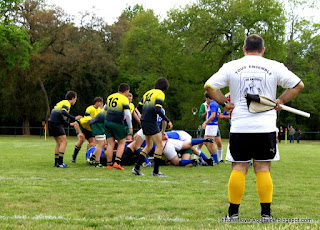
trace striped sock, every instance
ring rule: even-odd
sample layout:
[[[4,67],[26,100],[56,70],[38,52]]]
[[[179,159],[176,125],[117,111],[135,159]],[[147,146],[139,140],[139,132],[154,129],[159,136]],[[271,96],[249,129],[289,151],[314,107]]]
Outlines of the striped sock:
[[[63,164],[64,153],[63,152],[59,152],[59,157],[58,162],[59,164]]]

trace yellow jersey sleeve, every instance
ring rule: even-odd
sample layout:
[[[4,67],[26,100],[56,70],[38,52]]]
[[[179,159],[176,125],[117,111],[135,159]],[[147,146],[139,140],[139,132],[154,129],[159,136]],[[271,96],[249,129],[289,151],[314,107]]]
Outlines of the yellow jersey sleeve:
[[[130,113],[132,114],[134,111],[135,107],[133,103],[130,103],[129,107],[130,105]]]

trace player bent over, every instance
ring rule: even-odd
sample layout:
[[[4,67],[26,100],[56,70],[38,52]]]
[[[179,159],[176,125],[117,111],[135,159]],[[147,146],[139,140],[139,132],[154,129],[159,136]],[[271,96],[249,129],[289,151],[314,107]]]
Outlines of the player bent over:
[[[86,108],[85,115],[83,118],[78,121],[77,121],[81,130],[85,136],[85,139],[89,140],[88,141],[88,148],[95,146],[96,142],[94,137],[92,134],[92,130],[89,124],[89,122],[92,118],[96,117],[98,113],[102,110],[103,102],[103,98],[99,97],[95,97],[94,100],[94,105],[92,105]],[[76,159],[79,152],[85,140],[78,135],[78,133],[77,132],[78,141],[75,146],[74,153],[72,156],[71,161],[76,164]]]
[[[101,151],[104,146],[105,146],[106,142],[106,138],[104,122],[106,117],[107,111],[107,107],[108,106],[104,105],[103,109],[99,112],[97,116],[89,121],[90,126],[92,130],[92,135],[96,137],[95,138],[97,144],[96,148],[94,152],[87,162],[88,164],[93,165],[98,168],[102,168],[102,166],[100,162]]]
[[[50,117],[48,123],[49,134],[54,137],[56,142],[55,151],[55,160],[54,167],[63,168],[70,168],[63,161],[65,151],[67,144],[67,140],[64,128],[63,128],[62,124],[65,124],[78,127],[74,121],[83,118],[79,115],[75,117],[70,114],[69,113],[71,106],[75,104],[77,99],[77,93],[73,91],[68,91],[65,97],[66,99],[59,102],[55,106],[51,112]],[[68,117],[71,122],[70,124],[67,120]]]

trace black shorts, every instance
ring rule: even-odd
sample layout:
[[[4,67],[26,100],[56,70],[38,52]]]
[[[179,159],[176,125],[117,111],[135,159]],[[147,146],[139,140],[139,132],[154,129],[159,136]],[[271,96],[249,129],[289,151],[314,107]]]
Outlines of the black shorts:
[[[88,139],[94,137],[92,133],[92,131],[90,131],[82,127],[79,121],[75,121],[79,124],[79,127],[82,132],[85,136],[85,137],[88,141]],[[76,134],[78,135],[79,134],[76,129]]]
[[[156,120],[155,122],[145,121],[141,121],[142,130],[144,135],[149,136],[156,135],[154,134],[160,133],[160,130],[158,126]]]
[[[48,127],[49,135],[55,137],[66,135],[64,128],[63,128],[62,124],[55,122],[48,121]]]
[[[276,140],[276,132],[272,132],[270,133],[230,133],[229,145],[229,149],[231,157],[233,158],[232,162],[246,162],[252,159],[259,161],[269,161],[276,160],[277,149]],[[228,155],[227,158],[229,160]]]

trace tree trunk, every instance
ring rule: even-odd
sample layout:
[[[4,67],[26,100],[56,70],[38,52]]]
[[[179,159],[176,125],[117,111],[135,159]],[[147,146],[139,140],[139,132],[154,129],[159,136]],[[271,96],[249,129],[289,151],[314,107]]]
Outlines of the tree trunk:
[[[23,120],[23,124],[21,125],[23,125],[22,132],[23,135],[30,135],[30,130],[29,117],[25,117]]]
[[[44,98],[46,106],[46,111],[45,122],[47,123],[48,120],[50,115],[50,106],[47,92],[44,86],[43,81],[40,80],[42,79],[39,79],[39,83],[44,95]]]

